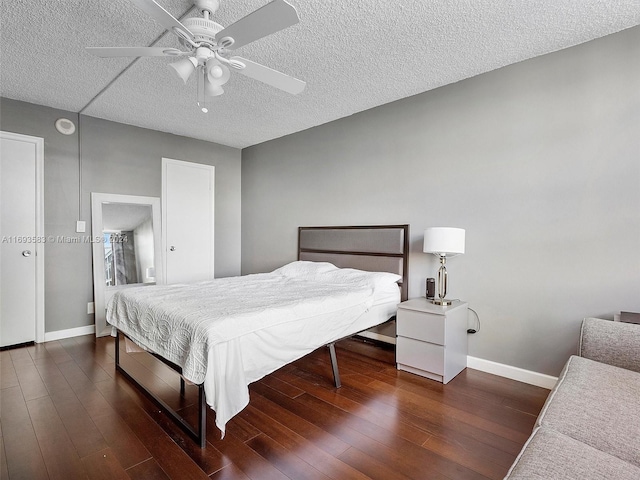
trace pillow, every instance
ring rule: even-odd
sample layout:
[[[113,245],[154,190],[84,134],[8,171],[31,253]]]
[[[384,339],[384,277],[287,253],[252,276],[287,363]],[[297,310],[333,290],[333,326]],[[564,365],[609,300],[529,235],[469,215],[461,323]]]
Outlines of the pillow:
[[[384,288],[392,284],[397,283],[403,279],[401,275],[388,272],[371,272],[348,268],[337,268],[334,270],[324,272],[318,276],[318,280],[325,281],[333,283],[350,284],[364,283],[370,286],[374,289]]]
[[[310,280],[317,280],[318,275],[339,269],[331,263],[325,262],[299,261],[294,261],[275,270],[272,273],[294,278],[306,278]]]

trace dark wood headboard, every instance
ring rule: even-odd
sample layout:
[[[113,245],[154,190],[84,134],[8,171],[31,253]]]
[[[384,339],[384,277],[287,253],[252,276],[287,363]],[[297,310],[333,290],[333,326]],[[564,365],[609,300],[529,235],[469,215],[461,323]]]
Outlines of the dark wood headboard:
[[[401,293],[402,302],[408,299],[408,266],[409,244],[409,224],[403,225],[341,226],[299,227],[298,236],[298,260],[317,261],[329,262],[341,268],[354,268],[367,271],[383,271],[395,273],[402,276]]]

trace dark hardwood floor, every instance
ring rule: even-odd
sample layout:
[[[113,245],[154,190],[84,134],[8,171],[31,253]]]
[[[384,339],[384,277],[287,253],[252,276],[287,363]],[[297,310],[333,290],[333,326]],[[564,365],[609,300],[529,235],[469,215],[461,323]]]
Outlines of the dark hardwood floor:
[[[209,412],[207,448],[201,450],[133,386],[114,370],[113,339],[85,336],[0,352],[1,380],[0,478],[5,479],[226,479],[487,479],[502,479],[530,433],[536,417],[549,391],[469,369],[445,385],[394,369],[394,351],[355,340],[341,341],[337,350],[343,385],[339,390],[333,387],[328,351],[323,348],[251,385],[251,404],[228,424],[226,436],[222,441]],[[179,382],[175,373],[147,354],[122,354],[123,365],[187,418],[195,418],[195,388],[188,386],[185,398],[179,396]]]

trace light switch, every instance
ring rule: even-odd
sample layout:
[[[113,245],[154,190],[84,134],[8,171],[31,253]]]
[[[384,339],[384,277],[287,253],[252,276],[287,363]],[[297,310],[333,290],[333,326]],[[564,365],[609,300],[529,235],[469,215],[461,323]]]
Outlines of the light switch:
[[[78,233],[82,233],[86,232],[86,222],[84,221],[77,221],[76,224],[76,232]]]

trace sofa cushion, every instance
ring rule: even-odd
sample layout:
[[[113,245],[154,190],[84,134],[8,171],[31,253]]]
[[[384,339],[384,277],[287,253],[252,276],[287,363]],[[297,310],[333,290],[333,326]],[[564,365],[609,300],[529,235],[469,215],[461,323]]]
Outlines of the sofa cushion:
[[[620,367],[640,373],[640,356],[638,352],[640,348],[640,326],[635,324],[611,321],[594,318],[587,318],[583,320],[579,348],[579,355],[596,361]]]
[[[636,480],[640,478],[640,468],[571,438],[546,427],[537,427],[513,465],[506,478],[529,480],[538,479],[569,480]]]
[[[567,363],[554,389],[550,394],[537,420],[536,425],[550,428],[597,449],[640,467],[640,374],[577,356],[572,356]]]

